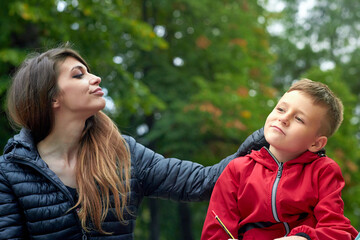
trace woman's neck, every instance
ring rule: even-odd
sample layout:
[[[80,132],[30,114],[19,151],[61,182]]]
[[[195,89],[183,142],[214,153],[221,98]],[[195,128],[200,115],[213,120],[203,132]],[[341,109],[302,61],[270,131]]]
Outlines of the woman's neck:
[[[46,161],[50,161],[54,159],[59,160],[64,160],[65,162],[69,162],[73,159],[75,159],[78,151],[80,140],[84,127],[84,123],[74,123],[60,124],[55,124],[52,131],[42,140],[37,144],[37,148],[42,158]]]
[[[73,124],[69,123],[68,125],[64,126],[55,125],[55,126],[48,136],[38,143],[37,146],[38,151],[42,159],[46,162],[49,167],[60,179],[65,185],[75,188],[77,187],[76,178],[76,166],[81,136],[84,125]]]

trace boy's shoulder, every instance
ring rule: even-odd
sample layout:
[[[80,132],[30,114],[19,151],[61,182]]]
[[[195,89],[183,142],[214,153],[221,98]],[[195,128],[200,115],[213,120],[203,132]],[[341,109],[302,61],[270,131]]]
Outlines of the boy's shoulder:
[[[252,150],[252,152],[246,155],[237,157],[232,160],[231,162],[234,164],[243,163],[241,162],[247,161],[251,161],[252,159],[252,155],[255,150]]]
[[[251,153],[244,156],[242,156],[235,158],[231,161],[230,162],[228,166],[232,168],[239,169],[240,169],[247,166],[252,165],[255,163],[253,157],[254,152],[258,152],[255,150],[254,149]]]
[[[328,169],[327,168],[342,172],[341,171],[341,169],[338,163],[333,159],[325,155],[324,155],[320,157],[313,163],[319,168],[326,169]]]

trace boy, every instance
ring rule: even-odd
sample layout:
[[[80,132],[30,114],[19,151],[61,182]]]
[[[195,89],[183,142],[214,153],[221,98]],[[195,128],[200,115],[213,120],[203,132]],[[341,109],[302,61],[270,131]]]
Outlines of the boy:
[[[344,186],[344,181],[339,166],[331,159],[325,156],[323,149],[328,139],[339,127],[343,118],[343,106],[341,102],[325,84],[304,79],[293,84],[287,92],[281,98],[274,109],[267,117],[264,127],[264,137],[270,145],[269,148],[264,147],[258,151],[253,151],[247,156],[234,159],[225,169],[219,178],[213,191],[203,229],[201,239],[206,240],[214,239],[219,240],[230,238],[213,215],[213,210],[236,239],[252,239],[267,240],[280,239],[284,240],[329,239],[339,240],[346,239],[354,239],[358,233],[351,225],[349,220],[343,215],[343,202],[341,198],[341,191]]]

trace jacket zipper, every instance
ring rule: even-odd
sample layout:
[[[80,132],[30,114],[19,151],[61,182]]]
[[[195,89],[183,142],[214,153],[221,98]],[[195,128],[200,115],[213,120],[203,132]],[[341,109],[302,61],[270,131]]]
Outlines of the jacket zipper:
[[[45,177],[50,181],[56,186],[67,196],[71,203],[71,205],[73,205],[75,204],[72,197],[69,192],[64,191],[58,183],[53,179],[49,176],[41,169],[36,165],[28,162],[27,161],[19,160],[15,158],[15,159],[11,160],[14,162],[28,166],[33,168]],[[76,218],[80,227],[82,231],[82,240],[86,240],[88,239],[86,233],[83,229],[81,225],[80,221],[76,215]]]
[[[285,222],[281,222],[278,216],[276,205],[276,198],[277,190],[279,183],[280,180],[282,176],[283,168],[283,163],[278,161],[274,155],[267,149],[267,150],[277,164],[278,165],[278,169],[276,177],[274,183],[272,187],[271,199],[272,213],[275,220],[276,221],[283,224],[285,228],[286,233],[285,236],[286,236],[290,233],[290,229],[289,224]]]

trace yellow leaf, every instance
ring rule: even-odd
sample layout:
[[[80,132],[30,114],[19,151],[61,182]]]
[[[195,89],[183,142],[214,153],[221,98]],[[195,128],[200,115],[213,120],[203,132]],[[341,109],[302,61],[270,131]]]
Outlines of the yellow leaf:
[[[250,111],[246,110],[245,110],[241,112],[241,116],[246,119],[250,119],[252,115]]]

